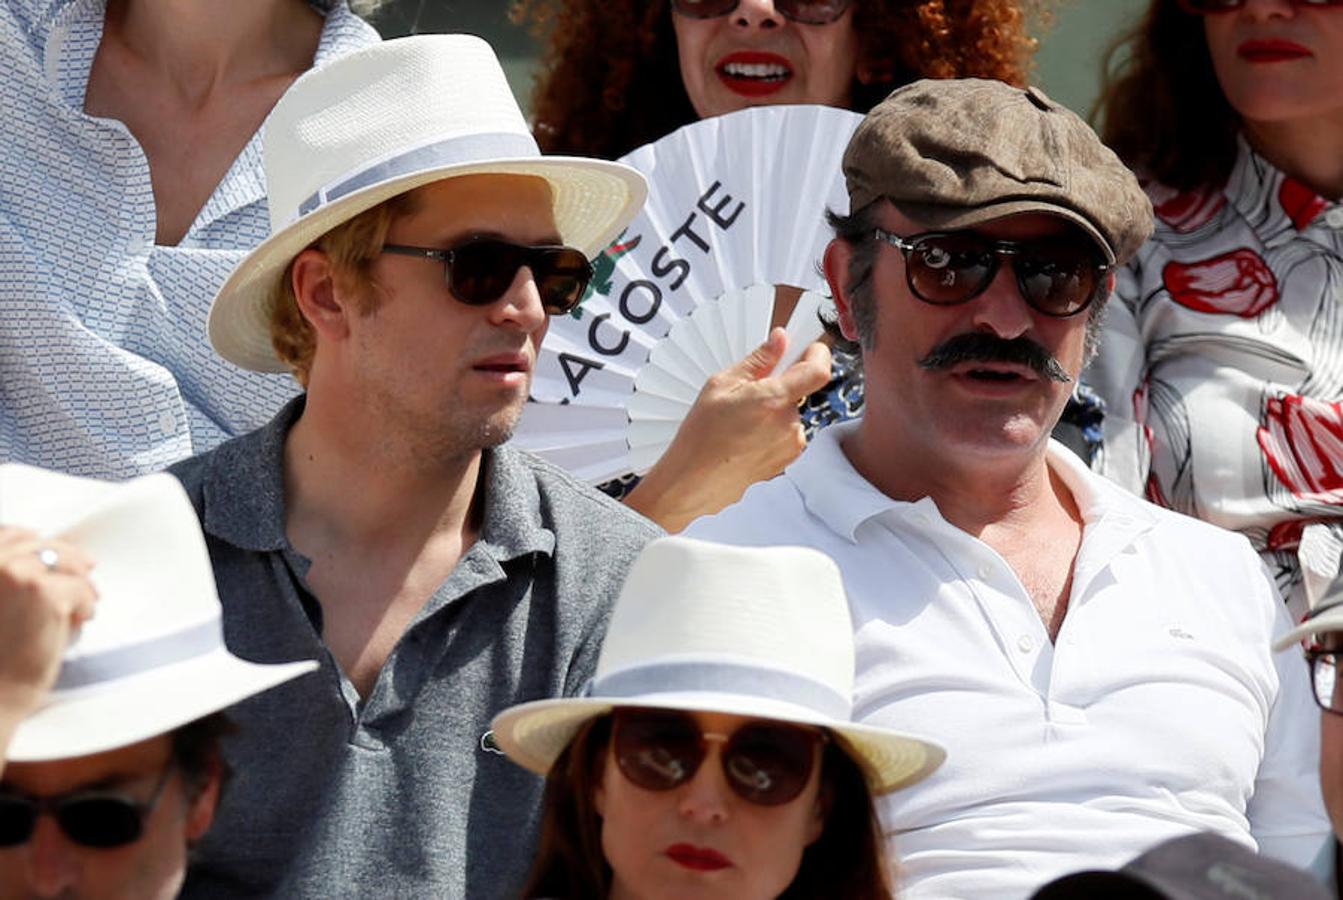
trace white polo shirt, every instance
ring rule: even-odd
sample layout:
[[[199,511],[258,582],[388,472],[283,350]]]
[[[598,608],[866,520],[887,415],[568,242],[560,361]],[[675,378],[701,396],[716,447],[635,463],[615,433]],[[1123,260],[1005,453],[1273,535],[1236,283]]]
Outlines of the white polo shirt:
[[[995,550],[944,520],[930,497],[913,503],[891,500],[859,475],[841,449],[858,422],[825,429],[786,474],[750,489],[740,503],[691,525],[690,536],[746,545],[797,544],[815,547],[836,559],[848,590],[856,637],[855,719],[925,735],[946,746],[948,760],[930,779],[878,802],[901,867],[900,894],[908,898],[1024,898],[1047,880],[1077,869],[1118,866],[1159,841],[1196,830],[1211,830],[1305,868],[1331,831],[1318,786],[1319,720],[1299,653],[1272,654],[1271,640],[1291,625],[1273,584],[1245,538],[1141,501],[1091,472],[1061,445],[1051,446],[1047,462],[1072,493],[1085,522],[1067,614],[1054,645],[1019,578]]]

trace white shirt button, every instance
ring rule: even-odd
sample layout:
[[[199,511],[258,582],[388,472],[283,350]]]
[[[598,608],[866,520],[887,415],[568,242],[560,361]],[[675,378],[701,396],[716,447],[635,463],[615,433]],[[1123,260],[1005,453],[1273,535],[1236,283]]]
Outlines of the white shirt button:
[[[1028,653],[1032,651],[1034,647],[1034,640],[1028,635],[1022,634],[1017,641],[1018,649],[1023,653]]]
[[[165,435],[170,435],[175,433],[177,429],[177,419],[175,415],[168,411],[164,411],[159,415],[158,425],[161,433]]]
[[[1325,217],[1326,224],[1331,228],[1343,230],[1343,208],[1337,207],[1333,207],[1326,212]]]
[[[977,573],[980,578],[984,580],[988,580],[992,574],[992,570],[986,563],[977,567]]]

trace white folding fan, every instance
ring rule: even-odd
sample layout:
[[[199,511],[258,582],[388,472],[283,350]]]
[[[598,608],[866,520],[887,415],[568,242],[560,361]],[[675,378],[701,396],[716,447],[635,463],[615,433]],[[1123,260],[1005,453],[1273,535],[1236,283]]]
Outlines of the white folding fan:
[[[514,439],[517,445],[538,453],[592,483],[646,471],[660,457],[709,376],[739,360],[764,340],[773,324],[786,326],[790,351],[779,367],[789,366],[822,331],[817,312],[827,303],[818,263],[831,233],[823,218],[826,208],[848,211],[841,165],[843,151],[861,115],[821,106],[767,106],[703,120],[632,152],[622,160],[646,174],[651,189],[644,210],[596,261],[597,274],[582,304],[570,315],[553,320],[538,359],[532,394]]]

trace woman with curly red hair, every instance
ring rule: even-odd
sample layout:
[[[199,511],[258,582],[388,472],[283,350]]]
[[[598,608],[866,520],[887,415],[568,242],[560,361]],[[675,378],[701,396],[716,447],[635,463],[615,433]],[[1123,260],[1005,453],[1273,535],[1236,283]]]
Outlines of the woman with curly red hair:
[[[1339,304],[1343,282],[1343,26],[1343,2],[1332,0],[1153,0],[1141,25],[1122,44],[1128,60],[1103,95],[1103,137],[1145,179],[1157,218],[1155,236],[1120,277],[1100,354],[1086,377],[1107,401],[1102,471],[1167,506],[1240,532],[1261,552],[1295,615],[1343,589],[1336,583],[1343,542],[1343,335]]]
[[[800,40],[828,29],[852,43],[855,53],[837,61],[847,90],[843,98],[791,98],[781,93],[745,98],[734,108],[781,102],[825,103],[865,113],[896,87],[922,77],[986,77],[1022,85],[1026,80],[1028,64],[1036,45],[1026,29],[1035,0],[819,0],[815,2],[719,2],[675,0],[520,0],[515,15],[538,23],[548,36],[542,71],[532,102],[537,137],[544,151],[615,158],[702,117],[732,111],[725,107],[706,112],[686,90],[695,74],[686,71],[678,54],[678,33],[693,21],[725,20],[719,23],[741,30],[743,44],[766,32],[784,38],[791,30]]]
[[[533,101],[535,135],[546,152],[615,158],[699,119],[765,104],[819,104],[866,112],[895,88],[922,77],[988,77],[1023,85],[1035,43],[1026,27],[1043,0],[518,0],[514,19],[535,23],[548,41]],[[736,501],[751,483],[775,476],[802,451],[809,431],[861,412],[862,386],[855,355],[836,348],[832,367],[826,349],[816,344],[790,369],[770,374],[786,350],[781,328],[745,360],[711,378],[663,458],[626,497],[627,503],[672,531]],[[803,397],[801,421],[794,410]]]

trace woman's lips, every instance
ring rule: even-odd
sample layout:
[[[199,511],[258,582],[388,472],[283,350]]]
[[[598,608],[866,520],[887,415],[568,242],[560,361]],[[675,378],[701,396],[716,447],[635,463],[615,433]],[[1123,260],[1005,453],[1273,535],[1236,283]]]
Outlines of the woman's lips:
[[[685,844],[677,844],[666,849],[665,855],[673,861],[686,868],[698,871],[715,871],[733,866],[731,860],[717,851],[710,848],[703,848]]]
[[[1270,63],[1305,58],[1313,55],[1309,49],[1297,43],[1280,39],[1262,39],[1246,41],[1237,48],[1237,53],[1241,58],[1253,63]]]
[[[788,59],[778,54],[760,51],[737,51],[722,57],[715,66],[715,72],[723,84],[730,90],[742,96],[755,97],[767,95],[777,92],[790,82],[793,76],[793,69]]]

